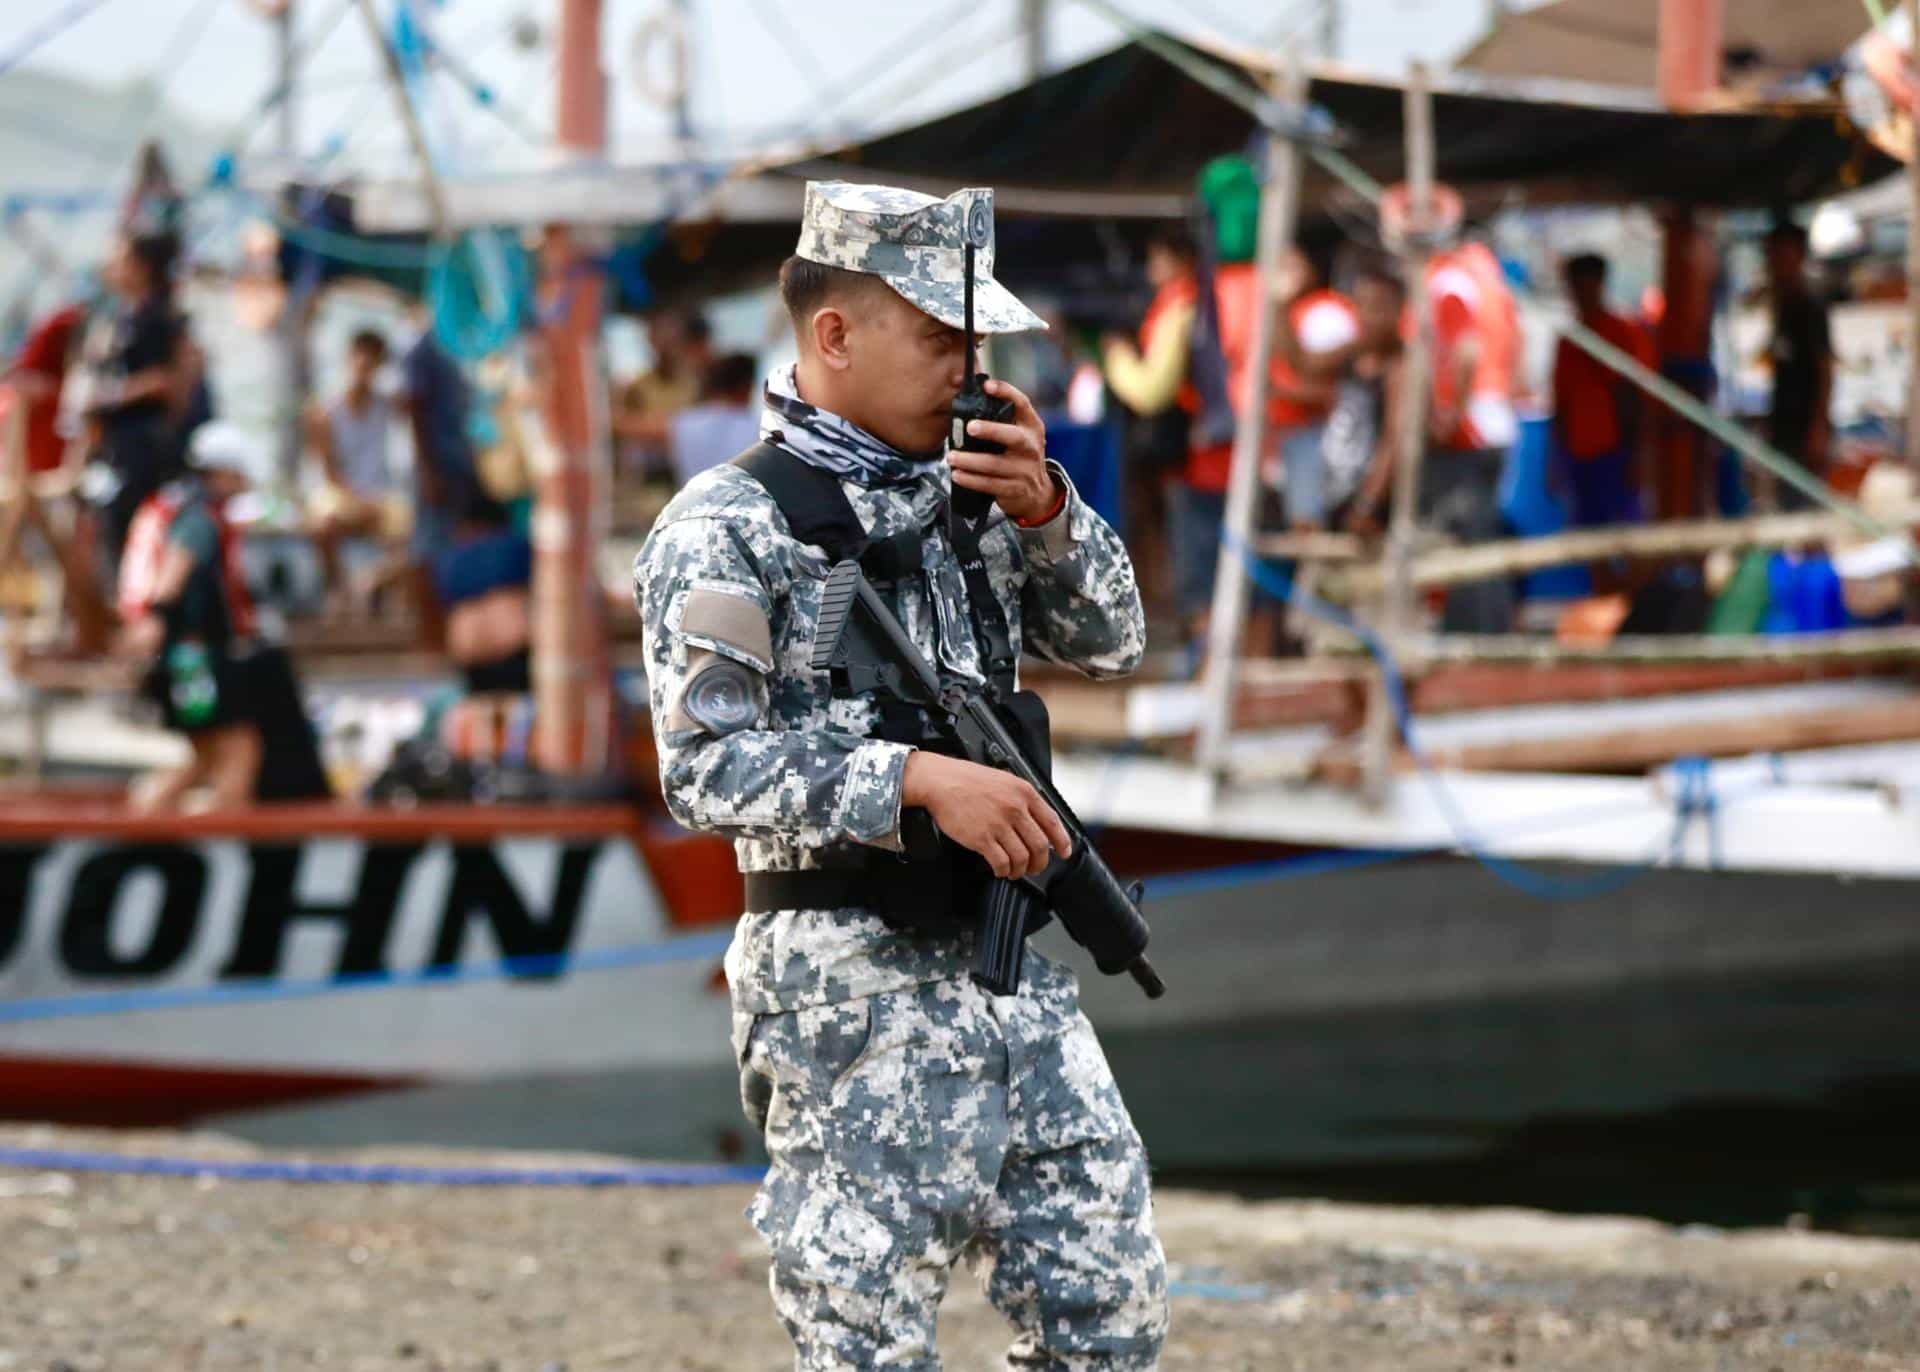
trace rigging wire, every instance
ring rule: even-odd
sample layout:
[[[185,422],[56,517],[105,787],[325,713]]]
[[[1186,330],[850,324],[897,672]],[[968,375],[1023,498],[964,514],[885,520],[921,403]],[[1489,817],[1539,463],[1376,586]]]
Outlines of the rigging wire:
[[[547,142],[546,132],[533,117],[501,100],[498,91],[483,79],[450,47],[436,39],[430,43],[429,59],[435,61],[457,82],[464,87],[476,104],[526,141],[537,144]]]
[[[109,0],[72,0],[69,4],[38,28],[29,32],[10,50],[0,53],[0,75],[20,66],[42,47],[104,6]]]
[[[1024,27],[1017,19],[1002,26],[998,33],[982,38],[963,56],[956,61],[948,52],[935,53],[931,61],[921,64],[884,92],[875,95],[867,102],[893,114],[901,102],[924,95],[937,84],[967,69],[1021,35]],[[858,137],[872,136],[873,124],[855,125],[853,132]],[[807,129],[808,136],[817,133],[817,129]]]
[[[1866,514],[1859,506],[1836,495],[1793,460],[1723,416],[1573,318],[1562,325],[1563,338],[1635,384],[1746,459],[1876,538],[1898,540],[1905,560],[1920,567],[1920,552],[1910,538]],[[1247,112],[1264,126],[1271,112],[1271,103],[1253,84],[1206,60],[1191,49],[1147,27],[1110,0],[1078,0],[1106,17],[1140,44]],[[1384,190],[1382,184],[1339,151],[1309,140],[1301,143],[1302,151],[1355,193],[1377,205]],[[1516,287],[1516,293],[1532,298],[1534,293]]]
[[[749,5],[760,25],[793,60],[813,89],[816,99],[824,105],[831,105],[834,101],[836,84],[803,36],[789,25],[777,6],[769,0],[749,0]]]
[[[827,110],[822,110],[817,123],[824,123],[827,116],[846,104],[851,96],[866,89],[872,80],[893,70],[902,61],[927,47],[935,37],[949,32],[969,13],[978,8],[978,0],[961,0],[957,4],[936,13],[889,45],[850,76],[835,94]]]
[[[128,143],[144,135],[146,127],[165,102],[171,80],[184,64],[211,25],[212,14],[222,0],[201,0],[200,4],[186,15],[169,38],[158,60],[150,70],[142,97],[130,104],[115,124],[108,147],[89,170],[97,170],[104,161],[125,157]]]
[[[297,42],[288,64],[290,74],[274,82],[253,108],[233,122],[219,143],[236,161],[244,154],[260,128],[264,126],[265,117],[291,96],[293,85],[306,61],[330,40],[339,26],[354,8],[356,0],[337,0],[336,6],[316,28]]]

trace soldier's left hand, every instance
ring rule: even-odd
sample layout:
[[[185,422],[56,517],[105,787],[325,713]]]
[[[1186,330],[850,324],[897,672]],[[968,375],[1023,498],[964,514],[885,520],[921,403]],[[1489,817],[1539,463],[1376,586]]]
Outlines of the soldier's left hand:
[[[1013,520],[1031,520],[1044,515],[1057,503],[1059,492],[1045,460],[1045,426],[1028,397],[1013,385],[994,378],[985,384],[987,394],[1011,402],[1016,409],[1013,424],[976,420],[969,422],[968,435],[1004,445],[1006,452],[999,454],[953,451],[947,454],[955,485],[989,494]]]

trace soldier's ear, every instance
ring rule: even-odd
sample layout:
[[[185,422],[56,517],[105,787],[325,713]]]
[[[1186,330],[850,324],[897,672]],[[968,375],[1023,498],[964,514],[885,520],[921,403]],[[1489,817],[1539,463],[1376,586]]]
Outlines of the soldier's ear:
[[[835,370],[844,370],[852,364],[848,344],[849,318],[839,306],[828,304],[814,311],[809,322],[813,350],[824,363]]]

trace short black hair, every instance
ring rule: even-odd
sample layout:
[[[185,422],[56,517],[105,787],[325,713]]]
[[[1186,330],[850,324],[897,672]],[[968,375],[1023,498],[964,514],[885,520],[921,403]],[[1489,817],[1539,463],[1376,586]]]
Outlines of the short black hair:
[[[786,259],[779,272],[779,287],[781,298],[797,330],[803,330],[815,311],[835,299],[848,300],[885,286],[877,276],[818,263],[795,255]]]
[[[167,232],[131,234],[127,240],[129,254],[147,271],[152,289],[161,292],[171,292],[173,285],[173,272],[180,253],[181,244],[178,236]]]
[[[744,392],[750,395],[758,376],[758,367],[755,357],[746,353],[728,353],[717,358],[708,368],[702,382],[702,394],[704,399],[728,396]]]
[[[1146,241],[1149,248],[1161,248],[1190,263],[1197,258],[1196,247],[1191,229],[1183,221],[1166,221],[1155,225],[1149,233]]]
[[[1374,259],[1363,263],[1355,272],[1355,283],[1370,282],[1386,286],[1397,296],[1404,299],[1407,293],[1405,280],[1397,266],[1383,259]]]
[[[1807,229],[1790,219],[1784,219],[1775,223],[1765,236],[1765,243],[1769,246],[1780,244],[1795,247],[1804,251],[1809,247],[1809,235]]]
[[[675,325],[686,342],[698,344],[711,341],[711,326],[705,316],[697,308],[668,306],[646,311],[644,317],[650,323],[669,323]]]
[[[1308,242],[1303,239],[1295,245],[1301,257],[1312,274],[1313,282],[1311,289],[1324,288],[1333,278],[1334,259],[1338,247],[1331,242],[1321,241]]]
[[[1609,275],[1610,265],[1606,258],[1598,253],[1587,252],[1574,255],[1566,261],[1563,271],[1564,278],[1570,286],[1588,279],[1596,284],[1603,284]]]
[[[353,333],[349,341],[349,353],[367,353],[383,361],[388,355],[388,344],[383,334],[373,328],[363,328]]]

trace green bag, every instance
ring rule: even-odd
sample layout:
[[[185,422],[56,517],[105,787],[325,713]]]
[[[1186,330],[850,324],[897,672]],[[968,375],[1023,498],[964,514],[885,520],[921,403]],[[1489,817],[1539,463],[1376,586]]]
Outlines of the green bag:
[[[1208,208],[1216,228],[1216,247],[1219,261],[1223,264],[1251,262],[1256,257],[1261,187],[1253,166],[1245,156],[1234,154],[1219,157],[1206,164],[1198,177],[1198,192]]]
[[[1759,631],[1770,602],[1771,594],[1768,570],[1769,554],[1761,550],[1750,550],[1742,559],[1733,576],[1712,607],[1706,627],[1709,635],[1751,635]]]

